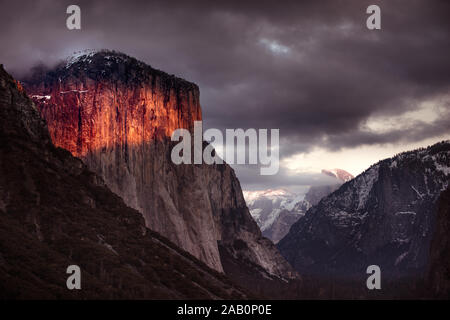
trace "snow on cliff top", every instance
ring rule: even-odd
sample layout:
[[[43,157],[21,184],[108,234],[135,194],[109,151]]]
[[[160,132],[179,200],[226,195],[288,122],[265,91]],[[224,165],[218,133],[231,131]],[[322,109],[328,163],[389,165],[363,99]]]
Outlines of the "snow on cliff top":
[[[100,52],[100,50],[88,49],[84,49],[86,50],[77,51],[67,58],[66,61],[65,68],[69,68],[70,67],[74,64],[80,62],[89,62],[93,61],[91,59],[96,53]]]
[[[56,69],[58,77],[67,73],[67,71],[76,71],[80,70],[89,71],[93,71],[88,76],[95,74],[106,77],[111,73],[119,73],[124,76],[125,81],[143,81],[148,79],[147,74],[157,75],[165,86],[183,88],[190,90],[200,90],[196,84],[174,75],[155,68],[148,64],[124,53],[113,50],[105,49],[98,50],[96,49],[86,49],[75,52],[59,64]]]
[[[86,49],[84,50],[76,51],[70,56],[65,60],[65,68],[67,69],[75,64],[80,63],[92,63],[94,56],[98,55],[102,55],[103,58],[111,63],[112,62],[119,63],[123,63],[131,60],[132,58],[127,55],[123,53],[118,52],[104,49],[99,50],[95,49]],[[139,63],[144,64],[137,60],[135,60]]]

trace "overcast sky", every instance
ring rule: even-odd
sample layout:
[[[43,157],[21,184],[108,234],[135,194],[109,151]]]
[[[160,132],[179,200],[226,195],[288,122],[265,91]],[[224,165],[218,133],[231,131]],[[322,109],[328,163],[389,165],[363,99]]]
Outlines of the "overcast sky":
[[[157,68],[197,83],[200,88],[205,128],[280,128],[281,169],[277,176],[260,176],[257,168],[245,166],[235,167],[244,189],[259,189],[285,187],[297,189],[322,181],[319,173],[322,168],[341,168],[356,175],[378,160],[415,147],[424,146],[450,137],[450,1],[433,0],[273,1],[144,1],[0,1],[0,61],[8,71],[19,77],[37,62],[54,63],[75,51],[83,49],[114,49],[131,55]],[[66,9],[71,3],[81,6],[82,30],[70,31],[66,28]],[[381,7],[381,30],[366,29],[366,9],[372,3]]]

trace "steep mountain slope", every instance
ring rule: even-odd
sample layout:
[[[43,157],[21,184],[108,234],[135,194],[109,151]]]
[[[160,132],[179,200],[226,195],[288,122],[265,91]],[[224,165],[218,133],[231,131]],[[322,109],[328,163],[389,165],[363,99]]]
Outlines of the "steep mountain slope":
[[[428,276],[428,280],[431,288],[431,292],[434,297],[449,299],[450,297],[450,188],[449,188],[441,194],[438,203],[438,213],[436,219],[436,230],[433,236],[430,250],[430,254]]]
[[[115,299],[150,298],[164,299],[191,298],[205,299],[226,298],[247,298],[247,294],[233,284],[228,279],[156,233],[145,228],[144,220],[139,212],[126,206],[121,199],[107,188],[102,179],[87,169],[83,163],[68,152],[53,145],[44,121],[38,111],[19,85],[0,67],[0,298],[12,299],[21,298],[43,299],[66,298],[84,299],[89,298]],[[66,268],[73,263],[81,268],[81,290],[70,291],[66,287]]]
[[[25,83],[27,91],[33,97],[43,117],[47,120],[51,137],[55,145],[66,149],[83,160],[91,170],[103,177],[107,185],[129,205],[142,213],[149,228],[160,233],[216,270],[223,271],[221,252],[228,251],[227,256],[253,264],[262,272],[284,278],[294,276],[293,270],[279,253],[273,244],[263,238],[257,226],[248,212],[239,183],[232,169],[227,165],[174,165],[170,158],[171,144],[170,137],[174,129],[185,128],[192,131],[194,120],[201,120],[201,111],[199,101],[199,91],[196,85],[154,69],[147,65],[121,53],[107,51],[81,53],[52,70],[35,75]]]
[[[278,247],[287,259],[300,273],[339,276],[364,275],[368,265],[379,265],[384,275],[396,276],[415,275],[423,273],[428,260],[430,241],[432,236],[436,213],[436,202],[441,192],[447,188],[450,178],[450,142],[446,141],[424,149],[403,153],[393,158],[381,161],[360,175],[341,186],[338,190],[323,199],[308,211],[305,216],[292,226],[288,235],[279,242]]]

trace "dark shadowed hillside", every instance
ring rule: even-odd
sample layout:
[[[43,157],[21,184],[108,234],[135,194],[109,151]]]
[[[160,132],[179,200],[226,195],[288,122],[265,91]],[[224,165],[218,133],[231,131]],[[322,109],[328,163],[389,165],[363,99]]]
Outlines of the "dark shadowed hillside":
[[[436,219],[436,230],[432,240],[430,252],[430,264],[429,275],[428,275],[430,283],[431,291],[435,297],[449,299],[450,297],[450,188],[449,188],[441,194],[438,203],[438,213]]]

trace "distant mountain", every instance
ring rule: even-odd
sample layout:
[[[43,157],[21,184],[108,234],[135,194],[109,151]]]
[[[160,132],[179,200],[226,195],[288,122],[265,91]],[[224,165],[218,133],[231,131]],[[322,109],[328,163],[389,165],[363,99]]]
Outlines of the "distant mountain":
[[[269,228],[278,217],[280,212],[284,210],[293,211],[303,199],[303,197],[282,189],[275,189],[277,190],[267,189],[269,190],[255,191],[244,191],[244,197],[251,214],[260,227],[261,231],[264,231]]]
[[[102,178],[87,169],[85,165],[67,151],[53,145],[45,123],[29,97],[25,94],[21,85],[0,67],[0,299],[233,299],[250,297],[245,291],[234,284],[224,275],[210,268],[204,263],[160,235],[146,228],[142,215],[137,211],[125,205],[122,199],[108,189]],[[81,290],[68,290],[66,286],[67,276],[66,271],[69,265],[78,265],[81,270]]]
[[[336,168],[334,169],[329,169],[331,170],[324,169],[323,168],[322,173],[330,176],[342,181],[342,182],[346,182],[354,178],[355,177],[346,171],[341,169]]]
[[[365,275],[366,267],[372,264],[379,265],[384,275],[396,276],[423,275],[428,261],[430,244],[436,221],[436,204],[440,193],[448,187],[450,179],[450,141],[445,141],[426,148],[403,153],[375,164],[355,178],[347,182],[331,194],[324,198],[292,226],[288,234],[278,244],[279,249],[296,270],[303,274],[342,276]]]
[[[244,191],[244,198],[245,198],[251,214],[260,228],[264,236],[270,239],[275,243],[281,239],[287,232],[292,224],[298,220],[306,211],[309,207],[309,204],[303,200],[304,196],[295,194],[283,189],[268,190],[258,191]]]
[[[331,170],[322,170],[322,173],[337,179],[335,183],[330,185],[312,186],[305,196],[296,194],[283,189],[271,189],[259,191],[244,191],[244,197],[250,210],[252,216],[258,224],[264,236],[270,239],[275,243],[282,239],[288,232],[291,226],[313,205],[317,204],[321,199],[335,190],[343,183],[353,178],[351,174],[341,169],[335,169]]]

